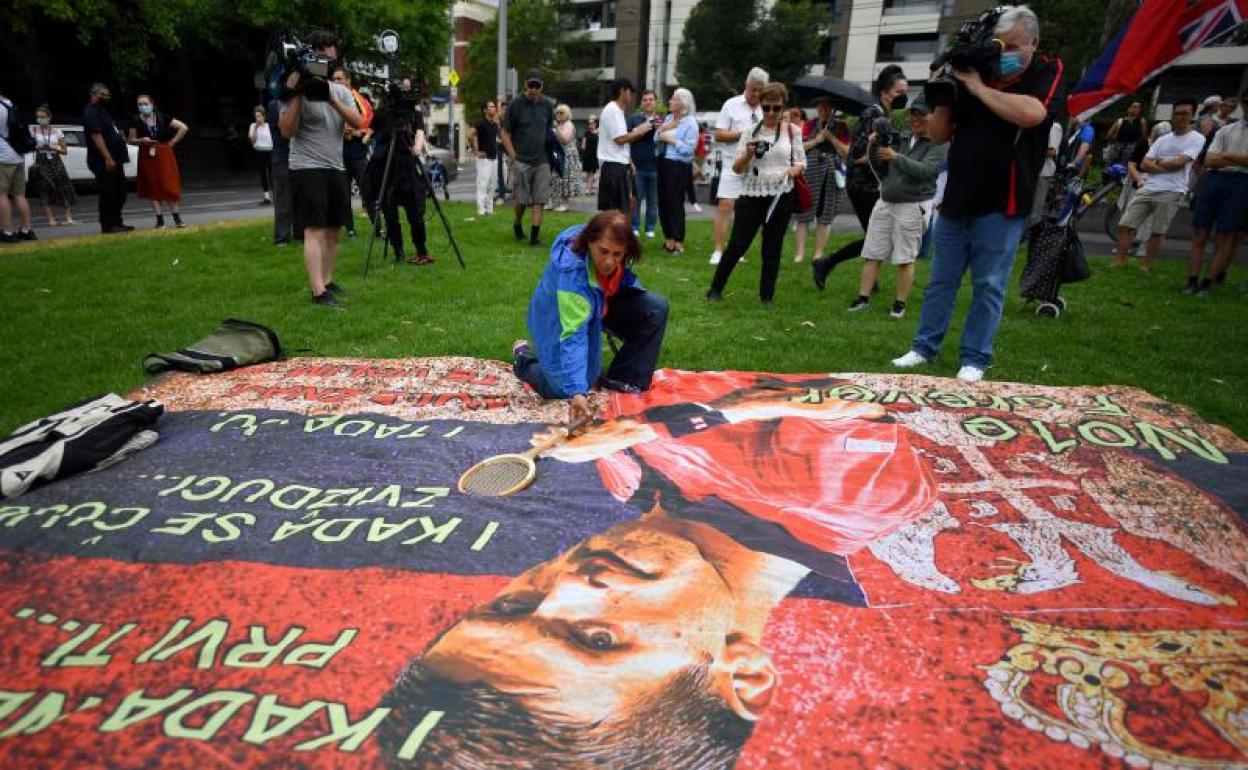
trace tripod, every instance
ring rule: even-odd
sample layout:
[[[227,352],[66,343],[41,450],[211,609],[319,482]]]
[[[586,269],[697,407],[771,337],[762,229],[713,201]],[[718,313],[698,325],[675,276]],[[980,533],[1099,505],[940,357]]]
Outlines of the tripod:
[[[402,145],[405,152],[411,145],[409,121],[404,120],[404,116],[400,113],[391,116],[390,137],[380,185],[371,218],[371,234],[362,277],[367,278],[376,239],[379,234],[383,236],[382,260],[385,260],[390,243],[384,217],[387,210],[396,205],[393,200],[394,186],[391,176],[396,145]],[[462,270],[467,268],[454,237],[448,221],[437,200],[436,194],[432,194],[433,203]],[[432,189],[432,183],[424,166],[418,157],[413,156],[412,160],[420,179],[425,183],[425,195]]]

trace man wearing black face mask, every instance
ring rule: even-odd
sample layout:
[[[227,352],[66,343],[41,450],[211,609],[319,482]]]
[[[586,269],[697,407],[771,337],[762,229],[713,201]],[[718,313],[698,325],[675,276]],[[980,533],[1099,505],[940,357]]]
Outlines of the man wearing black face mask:
[[[994,27],[994,37],[1003,44],[996,77],[986,83],[976,70],[954,70],[959,86],[954,105],[935,107],[929,121],[929,135],[936,144],[951,140],[948,156],[948,180],[933,237],[936,249],[922,307],[919,327],[909,352],[893,361],[895,367],[910,368],[935,360],[949,325],[963,275],[969,268],[973,294],[962,335],[958,379],[970,383],[981,381],[992,359],[994,338],[1004,308],[1005,292],[1045,155],[1049,127],[1063,106],[1058,92],[1063,68],[1060,61],[1035,56],[1039,40],[1039,20],[1027,6],[1006,6]]]
[[[87,163],[97,182],[100,227],[103,233],[119,233],[131,231],[134,227],[123,224],[122,211],[126,197],[126,182],[124,168],[129,159],[126,142],[114,119],[105,109],[112,96],[107,85],[95,82],[90,89],[89,102],[84,111],[83,124],[87,140]]]

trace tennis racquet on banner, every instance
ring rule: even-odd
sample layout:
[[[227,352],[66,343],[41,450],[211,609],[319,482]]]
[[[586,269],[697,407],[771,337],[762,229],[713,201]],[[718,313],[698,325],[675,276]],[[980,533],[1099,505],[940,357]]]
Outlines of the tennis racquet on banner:
[[[462,493],[476,496],[491,497],[509,496],[524,489],[532,483],[536,476],[536,458],[546,451],[558,445],[588,422],[588,418],[582,418],[566,426],[554,429],[550,436],[523,453],[503,454],[488,458],[467,470],[459,479],[458,490]]]

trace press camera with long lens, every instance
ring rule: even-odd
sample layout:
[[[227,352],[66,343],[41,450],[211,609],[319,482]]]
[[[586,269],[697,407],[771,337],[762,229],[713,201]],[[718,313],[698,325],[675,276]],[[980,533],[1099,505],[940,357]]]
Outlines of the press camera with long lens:
[[[963,23],[951,41],[950,47],[932,62],[931,69],[934,74],[924,87],[924,95],[928,105],[932,107],[953,105],[957,98],[959,85],[952,70],[976,70],[984,81],[998,79],[1000,72],[1000,58],[1005,48],[1004,42],[995,35],[996,24],[1008,7],[998,6],[984,12],[974,19]]]
[[[270,74],[270,83],[279,94],[279,98],[285,101],[295,94],[301,94],[310,101],[327,101],[330,93],[329,81],[335,63],[333,59],[317,52],[292,33],[284,33],[273,36],[266,66]],[[286,86],[286,80],[293,71],[299,73],[298,83],[293,89]]]

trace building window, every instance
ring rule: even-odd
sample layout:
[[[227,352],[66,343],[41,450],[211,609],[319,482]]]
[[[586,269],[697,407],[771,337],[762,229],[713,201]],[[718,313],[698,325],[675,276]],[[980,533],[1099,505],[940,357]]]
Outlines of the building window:
[[[930,14],[939,14],[941,10],[942,0],[883,0],[883,11],[885,15]]]
[[[876,60],[885,62],[931,60],[940,50],[938,33],[915,35],[895,35],[879,36]]]

